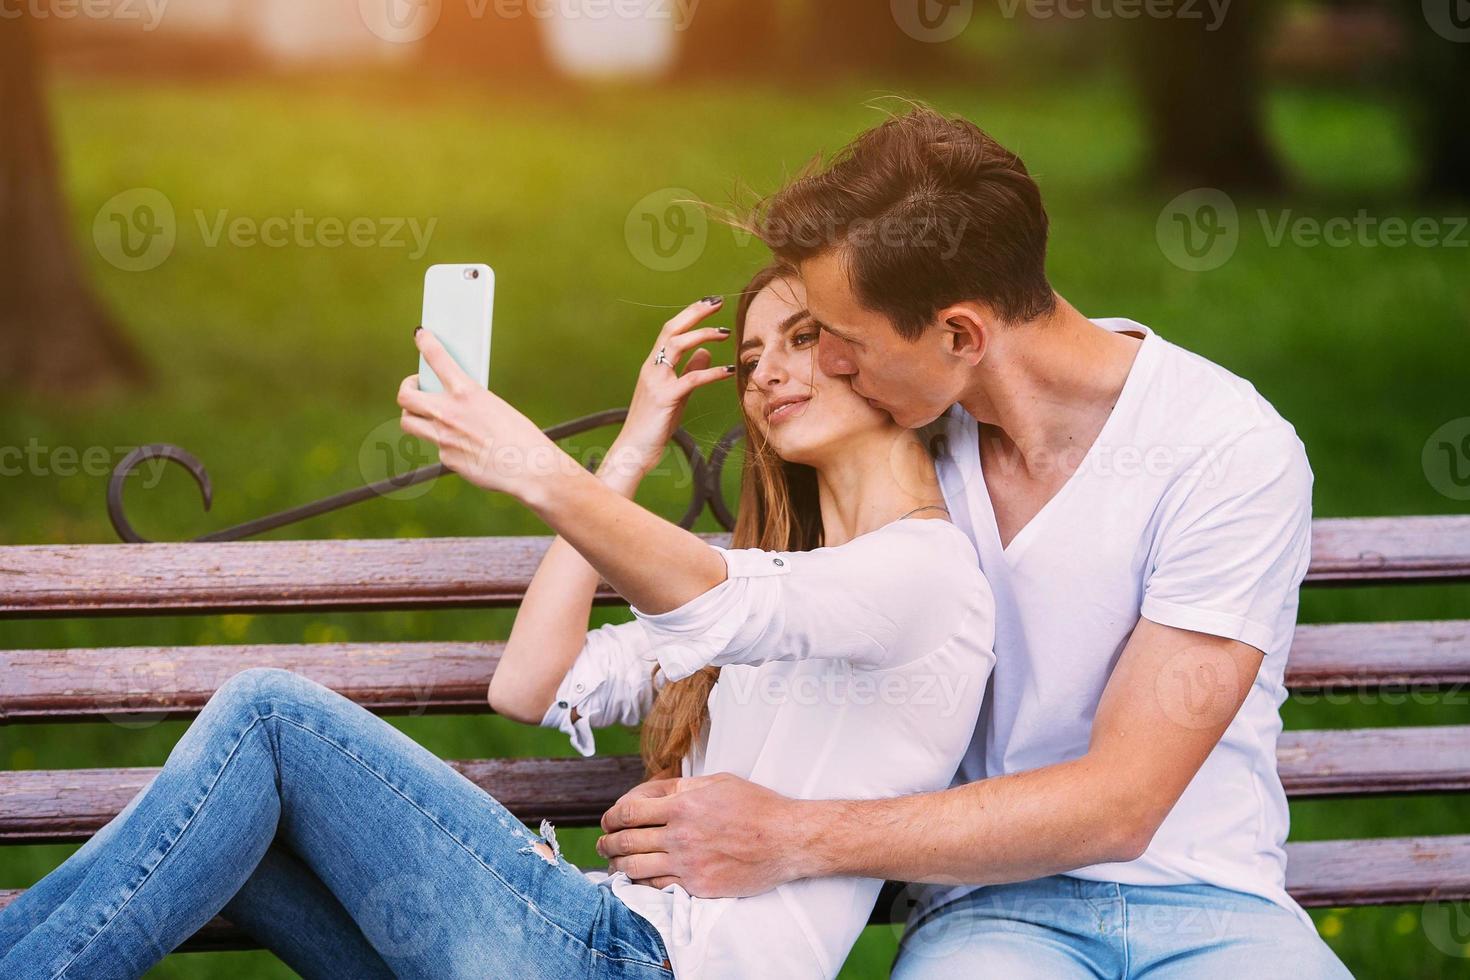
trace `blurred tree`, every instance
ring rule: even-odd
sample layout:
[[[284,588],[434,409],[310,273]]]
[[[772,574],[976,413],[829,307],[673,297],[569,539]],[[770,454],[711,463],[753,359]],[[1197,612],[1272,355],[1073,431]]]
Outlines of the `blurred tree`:
[[[491,78],[546,82],[555,77],[547,55],[538,19],[532,12],[544,8],[545,4],[504,5],[507,15],[500,14],[501,4],[488,3],[444,3],[437,26],[425,37],[421,54],[428,64],[476,74]]]
[[[742,78],[778,75],[813,77],[892,75],[907,77],[937,74],[955,66],[951,45],[921,42],[899,27],[889,1],[876,0],[701,0],[688,27],[681,34],[678,74],[685,77],[711,76]]]
[[[57,161],[47,117],[37,49],[37,33],[32,20],[34,5],[21,4],[0,20],[0,170],[0,330],[0,384],[37,390],[74,392],[111,383],[142,379],[143,363],[104,310],[88,282],[68,231],[70,223],[61,195]]]
[[[1137,43],[1131,53],[1147,124],[1151,167],[1159,179],[1182,186],[1206,186],[1242,190],[1271,190],[1279,188],[1284,180],[1264,128],[1262,108],[1262,39],[1269,22],[1271,5],[1255,0],[1234,0],[1217,22],[1202,3],[1203,17],[1141,17],[1133,26]]]
[[[906,76],[938,74],[949,64],[953,45],[948,43],[927,43],[912,36],[899,25],[891,4],[885,0],[805,0],[802,20],[801,67],[821,74],[890,73]],[[931,11],[945,16],[951,8],[940,2]],[[929,10],[929,0],[915,0]]]
[[[680,32],[676,73],[682,77],[736,77],[745,78],[776,75],[790,67],[786,55],[778,0],[702,0]]]

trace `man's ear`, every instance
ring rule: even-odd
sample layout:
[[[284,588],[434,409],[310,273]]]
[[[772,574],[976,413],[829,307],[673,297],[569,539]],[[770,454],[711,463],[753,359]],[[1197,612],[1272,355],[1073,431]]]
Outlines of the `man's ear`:
[[[962,360],[970,367],[977,366],[983,358],[988,347],[990,320],[984,310],[973,304],[964,303],[953,305],[940,310],[936,317],[946,351]]]

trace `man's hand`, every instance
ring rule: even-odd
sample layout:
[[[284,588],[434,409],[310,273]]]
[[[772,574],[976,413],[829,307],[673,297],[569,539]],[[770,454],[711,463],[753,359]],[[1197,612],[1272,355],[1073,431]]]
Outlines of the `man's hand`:
[[[1116,664],[1097,709],[1089,750],[1078,758],[931,793],[885,799],[833,801],[789,799],[726,774],[647,783],[629,792],[604,815],[599,851],[632,878],[659,887],[675,882],[699,897],[747,896],[795,879],[845,875],[945,884],[987,884],[1028,880],[1096,864],[1131,861],[1145,852],[1154,834],[1210,754],[1251,689],[1264,655],[1246,643],[1140,621]]]
[[[804,876],[799,860],[803,849],[795,801],[727,773],[721,773],[706,776],[648,781],[625,794],[602,816],[604,835],[597,843],[598,852],[610,860],[610,870],[621,871],[638,882],[661,888],[675,883],[697,897],[743,897],[763,893],[783,883]]]

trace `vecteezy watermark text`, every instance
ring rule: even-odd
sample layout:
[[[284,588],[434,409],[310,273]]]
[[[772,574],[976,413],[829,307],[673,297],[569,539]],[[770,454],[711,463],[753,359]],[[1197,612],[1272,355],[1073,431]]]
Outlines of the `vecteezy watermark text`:
[[[1362,207],[1351,214],[1322,216],[1299,213],[1290,208],[1275,210],[1256,208],[1255,215],[1262,241],[1271,249],[1288,245],[1298,248],[1373,248],[1470,249],[1470,215],[1425,216],[1377,215]],[[1156,223],[1156,242],[1167,259],[1181,269],[1198,272],[1216,270],[1231,260],[1243,236],[1252,229],[1228,194],[1214,188],[1200,188],[1178,195],[1162,209]]]
[[[288,214],[259,216],[238,214],[228,209],[207,210],[199,207],[191,212],[200,243],[207,248],[226,246],[237,248],[376,248],[404,250],[409,260],[416,261],[426,255],[439,218],[313,215],[298,207]],[[113,266],[131,272],[147,271],[162,265],[174,252],[182,225],[170,199],[156,188],[135,188],[116,194],[100,208],[93,222],[93,240],[100,254]]]
[[[111,447],[98,445],[83,447],[69,445],[53,446],[44,445],[36,437],[30,437],[24,445],[0,445],[0,478],[12,478],[22,476],[68,478],[77,476],[106,477],[112,472],[117,462],[124,458],[136,448],[132,446]],[[165,457],[156,457],[140,464],[132,473],[144,473],[143,485],[147,490],[157,486],[168,464]]]
[[[1087,19],[1104,21],[1149,19],[1166,20],[1201,21],[1206,32],[1218,31],[1228,13],[1232,0],[998,0],[1001,15],[1009,19],[1021,15],[1037,20],[1058,19],[1078,20]]]
[[[59,21],[86,20],[125,22],[141,22],[143,32],[151,32],[157,29],[165,15],[169,0],[0,0],[0,21],[17,19],[28,16],[35,21],[55,20]]]
[[[303,248],[321,247],[331,249],[346,246],[359,248],[412,248],[407,257],[416,261],[426,253],[438,219],[430,218],[423,222],[413,217],[354,218],[346,219],[334,216],[315,217],[298,208],[290,216],[271,216],[264,218],[232,214],[227,210],[218,210],[212,215],[197,209],[195,215],[201,239],[207,247],[214,248],[223,240],[233,247],[248,248],[260,245],[270,248],[298,247]]]
[[[674,31],[681,32],[689,27],[702,0],[454,0],[462,4],[469,20],[513,20],[525,17],[541,20],[563,20],[672,22]],[[422,40],[439,26],[446,0],[358,0],[360,18],[370,32],[381,39],[396,44],[411,44]]]

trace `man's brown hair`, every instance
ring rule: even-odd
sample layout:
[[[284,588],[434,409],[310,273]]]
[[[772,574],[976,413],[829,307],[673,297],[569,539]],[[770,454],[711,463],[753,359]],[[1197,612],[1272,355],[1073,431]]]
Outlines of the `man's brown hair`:
[[[970,121],[918,106],[860,135],[823,169],[814,167],[764,202],[755,214],[756,231],[780,261],[793,265],[838,249],[857,298],[865,307],[886,314],[903,337],[915,340],[943,307],[961,301],[980,301],[1006,322],[1026,321],[1051,313],[1057,300],[1044,272],[1048,222],[1038,187],[1019,158]]]

